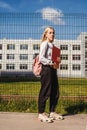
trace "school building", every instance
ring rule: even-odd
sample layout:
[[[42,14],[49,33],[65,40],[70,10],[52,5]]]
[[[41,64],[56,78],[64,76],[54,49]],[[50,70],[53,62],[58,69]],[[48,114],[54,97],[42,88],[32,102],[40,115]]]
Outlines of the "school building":
[[[41,41],[40,40],[30,39],[17,39],[19,40],[15,39],[7,39],[3,38],[5,39],[0,39],[0,76],[16,76],[20,75],[24,76],[32,74],[32,64],[34,56],[38,54],[39,53],[40,45]],[[59,68],[57,72],[59,77],[73,77],[77,78],[82,77],[87,77],[87,34],[86,32],[82,32],[77,38],[76,40],[60,40],[56,39],[54,40],[54,44],[61,49],[61,62]]]

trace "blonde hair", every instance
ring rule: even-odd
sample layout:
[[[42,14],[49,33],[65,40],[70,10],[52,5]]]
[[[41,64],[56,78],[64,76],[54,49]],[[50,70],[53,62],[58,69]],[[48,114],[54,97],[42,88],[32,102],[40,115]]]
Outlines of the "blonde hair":
[[[47,39],[46,35],[49,29],[51,29],[55,32],[54,28],[52,27],[48,27],[44,30],[41,41],[43,42],[44,41]]]

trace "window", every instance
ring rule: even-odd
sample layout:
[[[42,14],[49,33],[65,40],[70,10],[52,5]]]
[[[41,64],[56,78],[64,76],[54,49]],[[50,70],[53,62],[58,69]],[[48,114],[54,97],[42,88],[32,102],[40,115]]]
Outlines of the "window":
[[[72,45],[72,49],[75,50],[80,50],[80,45]]]
[[[80,70],[80,64],[73,64],[72,66],[72,70]]]
[[[20,64],[20,70],[27,70],[28,69],[28,65],[26,64]]]
[[[0,44],[0,50],[2,50],[2,44]]]
[[[39,56],[39,53],[35,53],[33,56],[33,60],[38,54]]]
[[[15,45],[13,44],[7,44],[7,50],[15,50]]]
[[[7,59],[14,59],[14,54],[7,54]]]
[[[15,68],[14,64],[7,64],[6,67],[7,70],[14,70]]]
[[[2,58],[2,54],[0,54],[0,61]]]
[[[20,54],[20,60],[27,60],[28,58],[28,54]]]
[[[81,60],[81,56],[79,55],[72,55],[72,60]]]
[[[68,45],[60,45],[60,49],[63,50],[68,50]]]
[[[21,44],[20,46],[20,50],[28,50],[28,45],[26,44]]]
[[[2,68],[2,64],[0,64],[0,71]]]
[[[68,64],[60,64],[60,70],[68,70]]]
[[[85,42],[85,48],[87,48],[87,42]]]
[[[85,36],[85,40],[87,40],[87,36]]]
[[[87,52],[85,52],[85,58],[87,58]]]
[[[61,55],[61,60],[68,60],[68,55]]]
[[[33,50],[40,50],[40,45],[38,44],[34,44],[33,46]]]

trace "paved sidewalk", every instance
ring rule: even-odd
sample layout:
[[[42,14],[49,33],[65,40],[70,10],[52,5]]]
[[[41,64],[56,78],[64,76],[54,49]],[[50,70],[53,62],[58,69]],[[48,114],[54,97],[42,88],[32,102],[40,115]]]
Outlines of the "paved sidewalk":
[[[55,121],[52,123],[43,123],[39,121],[38,122],[37,116],[38,118],[38,114],[34,113],[19,113],[15,112],[17,113],[13,112],[0,112],[0,130],[87,130],[87,114],[81,114],[73,115],[69,115],[64,117],[65,119],[61,121]]]

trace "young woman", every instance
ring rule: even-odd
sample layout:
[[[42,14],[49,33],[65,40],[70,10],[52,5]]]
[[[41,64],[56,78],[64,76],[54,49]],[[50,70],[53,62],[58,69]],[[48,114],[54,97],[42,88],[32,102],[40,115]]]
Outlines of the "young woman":
[[[58,64],[54,63],[53,62],[51,59],[53,43],[55,35],[55,31],[54,28],[50,27],[47,27],[44,32],[42,38],[42,42],[40,48],[40,50],[39,59],[42,64],[41,81],[41,87],[38,100],[38,111],[39,115],[38,117],[40,121],[47,122],[53,122],[54,119],[62,120],[63,118],[63,117],[55,112],[55,109],[58,101],[59,95],[59,87],[57,73]],[[45,111],[46,102],[48,98],[50,98],[49,115],[49,116],[46,115],[44,111]],[[58,62],[60,62],[60,58],[58,58]]]

